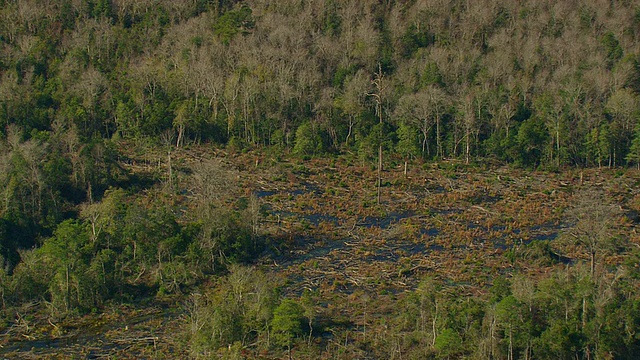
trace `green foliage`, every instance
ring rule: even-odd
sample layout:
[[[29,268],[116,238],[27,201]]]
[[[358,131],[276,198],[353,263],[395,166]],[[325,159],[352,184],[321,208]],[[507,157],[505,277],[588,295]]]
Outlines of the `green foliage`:
[[[612,142],[613,138],[610,132],[608,123],[603,123],[598,127],[594,128],[587,136],[586,144],[585,145],[589,160],[598,165],[608,164],[609,160],[612,160],[613,146]]]
[[[156,137],[173,127],[173,123],[172,122],[173,116],[170,104],[170,97],[164,89],[158,89],[149,100],[149,104],[144,107],[142,116],[138,124],[142,134]]]
[[[117,127],[119,133],[126,139],[131,138],[135,138],[140,135],[140,129],[137,125],[135,111],[134,107],[135,105],[130,102],[132,101],[118,101],[114,114]]]
[[[438,352],[438,357],[448,359],[453,356],[461,352],[462,343],[462,339],[458,333],[454,329],[448,328],[441,331],[437,337],[435,341],[434,347]]]
[[[520,150],[519,158],[515,161],[523,166],[532,167],[537,167],[541,163],[548,140],[548,131],[544,123],[539,118],[533,117],[526,120],[520,125],[518,132],[517,139],[518,146]]]
[[[419,157],[421,152],[420,145],[420,135],[418,130],[413,127],[409,124],[402,122],[398,128],[396,132],[398,138],[398,142],[396,146],[396,151],[401,154],[406,158],[414,158]]]
[[[349,79],[359,71],[373,70],[375,58],[390,81],[385,88],[385,112],[392,114],[404,92],[433,86],[447,90],[445,96],[452,105],[439,111],[439,118],[444,121],[436,137],[449,143],[437,149],[440,157],[459,156],[461,141],[455,111],[464,89],[478,87],[499,95],[482,111],[473,127],[475,153],[530,167],[553,162],[558,166],[585,162],[601,164],[605,158],[617,166],[634,161],[628,156],[635,122],[618,120],[609,110],[606,121],[596,121],[604,106],[618,91],[602,88],[573,97],[567,96],[567,88],[590,89],[592,65],[584,61],[565,62],[555,57],[569,55],[585,59],[592,55],[580,47],[566,53],[552,51],[563,34],[572,34],[568,43],[581,44],[596,24],[610,23],[587,5],[570,10],[561,21],[544,7],[516,3],[492,8],[476,30],[477,16],[466,17],[471,8],[454,7],[454,11],[440,9],[438,4],[427,8],[421,2],[391,3],[386,6],[348,6],[336,1],[276,7],[266,4],[246,4],[238,1],[139,4],[129,3],[117,7],[109,0],[86,0],[74,5],[67,0],[24,17],[17,2],[1,10],[7,24],[0,32],[5,56],[0,56],[1,89],[0,116],[3,124],[18,124],[27,140],[34,131],[47,131],[73,123],[83,143],[119,134],[126,139],[153,137],[173,129],[183,136],[180,140],[230,142],[238,151],[255,144],[288,144],[302,119],[311,119],[312,128],[325,130],[335,147],[343,139],[368,142],[367,135],[353,139],[353,126],[368,126],[364,120],[374,111],[374,103],[366,97],[371,88],[369,74],[358,80],[359,85],[347,91]],[[633,16],[619,19],[622,30],[603,28],[594,55],[606,59],[607,77],[615,75],[621,91],[638,90],[638,60],[624,55],[637,53],[634,42],[620,40],[620,36],[630,33],[636,21]],[[526,30],[516,41],[498,31],[511,21],[516,26],[537,16],[545,24],[526,52],[536,55],[526,59],[513,55],[523,52],[515,45],[530,35]],[[517,99],[518,109],[507,118],[514,123],[510,131],[501,125],[501,108]],[[532,134],[532,116],[545,124],[550,136],[540,144]],[[241,34],[255,33],[255,40],[238,41],[238,47],[222,51],[217,41],[229,45]],[[621,3],[609,16],[637,12],[631,3]],[[603,153],[601,135],[608,131],[609,154]],[[470,30],[467,37],[456,33],[461,19]],[[295,16],[314,13],[313,21],[298,21]],[[322,36],[312,41],[294,34],[313,34]],[[532,106],[532,114],[522,117],[520,109]],[[507,46],[492,46],[499,37]],[[521,121],[525,121],[520,138],[517,129]],[[61,47],[63,37],[75,39]],[[541,83],[532,87],[531,79],[539,79]],[[254,16],[254,9],[260,9],[261,17]],[[356,149],[362,146],[345,141]]]
[[[194,246],[200,250],[192,252],[195,257],[195,261],[207,263],[202,269],[209,271],[215,271],[217,266],[223,266],[228,263],[247,263],[254,259],[256,255],[262,251],[263,245],[263,240],[258,237],[253,231],[251,223],[238,212],[221,210],[218,214],[218,217],[210,223],[201,225],[202,232],[198,238],[198,242]]]
[[[113,19],[114,15],[112,7],[110,0],[100,0],[94,1],[90,0],[86,0],[85,5],[88,13],[91,17],[98,18],[105,17],[103,18]]]
[[[309,122],[305,122],[298,127],[296,131],[295,142],[293,152],[300,155],[313,155],[320,154],[324,148],[323,139],[319,133],[319,129]]]
[[[376,123],[367,130],[367,132],[362,134],[365,137],[359,141],[358,155],[363,161],[377,159],[379,146],[380,147],[381,145],[384,151],[393,148],[395,133],[391,131],[391,126],[387,123]]]
[[[325,5],[323,9],[322,28],[323,33],[330,36],[338,36],[340,35],[342,20],[338,13],[338,9],[339,3],[335,0],[330,0],[325,2]]]
[[[419,48],[423,48],[429,46],[435,42],[435,36],[427,30],[420,31],[415,24],[411,24],[406,30],[404,34],[400,39],[400,53],[403,57],[408,58],[412,56]]]
[[[487,155],[491,154],[495,156],[499,159],[508,163],[512,163],[517,159],[521,159],[520,149],[517,143],[517,129],[512,129],[507,136],[506,130],[500,130],[494,133],[484,141],[485,150]]]
[[[239,9],[228,11],[218,18],[213,27],[214,32],[224,44],[229,44],[236,34],[246,32],[254,26],[254,22],[251,8],[246,5],[242,5]]]
[[[626,157],[626,161],[630,163],[636,163],[640,168],[640,124],[636,124],[634,131],[633,139],[630,147],[629,152]]]
[[[352,76],[357,72],[359,67],[355,64],[347,67],[340,67],[336,70],[332,80],[332,85],[337,88],[343,87],[344,84],[347,79]],[[360,94],[363,95],[365,94]]]
[[[490,302],[495,303],[499,302],[507,296],[511,295],[511,291],[509,282],[503,277],[498,277],[494,279],[493,284],[491,288],[491,295]]]
[[[219,348],[229,346],[237,342],[244,345],[254,341],[268,332],[277,298],[272,280],[265,274],[255,269],[239,266],[232,266],[228,275],[221,280],[220,285],[204,294],[194,294],[187,306],[188,316],[186,320],[191,351],[193,356],[206,355],[216,352]]]
[[[53,308],[57,311],[67,311],[77,308],[92,308],[95,300],[91,298],[90,288],[93,284],[92,280],[87,277],[86,270],[91,252],[87,228],[82,223],[72,220],[68,220],[61,223],[54,232],[54,236],[46,240],[42,247],[37,252],[46,259],[47,272],[53,276],[48,290]]]
[[[14,302],[18,304],[29,301],[41,301],[47,296],[49,285],[52,279],[53,275],[47,265],[42,261],[40,253],[36,250],[20,250],[20,262],[13,270],[11,291],[8,297]]]
[[[275,343],[280,346],[285,347],[291,347],[295,339],[302,336],[304,333],[303,327],[304,321],[304,309],[298,302],[288,299],[284,299],[273,312],[273,318],[271,321],[271,326]]]
[[[80,177],[83,184],[86,184],[92,188],[87,190],[95,191],[95,194],[87,194],[97,199],[96,194],[101,194],[106,190],[108,186],[114,183],[121,171],[117,162],[117,157],[118,153],[113,142],[96,139],[86,144],[81,150],[79,155],[81,164],[80,168],[81,170]]]
[[[583,340],[580,334],[571,329],[560,321],[554,321],[547,329],[541,333],[540,337],[534,341],[534,352],[542,359],[565,359],[567,360],[575,358],[575,354],[580,352]]]
[[[608,67],[610,68],[619,60],[623,57],[624,51],[621,46],[615,35],[610,30],[603,35],[601,41],[605,49]]]
[[[633,2],[613,2],[607,11],[595,11],[590,4],[564,9],[561,17],[545,4],[513,2],[479,10],[472,5],[411,1],[368,4],[334,1],[275,4],[263,1],[117,2],[106,0],[64,1],[52,2],[0,1],[0,277],[3,307],[34,301],[44,304],[57,314],[89,311],[114,298],[124,301],[142,295],[182,293],[205,276],[231,273],[219,283],[233,293],[211,292],[200,304],[209,310],[194,341],[207,357],[216,357],[221,346],[236,355],[246,344],[266,343],[270,326],[278,330],[282,346],[301,336],[300,314],[283,304],[277,320],[271,320],[276,295],[256,285],[246,285],[244,273],[231,264],[252,262],[265,248],[254,203],[235,211],[219,194],[232,192],[228,187],[196,189],[201,184],[235,184],[238,178],[215,171],[198,184],[190,183],[202,170],[179,161],[172,171],[181,192],[162,193],[156,181],[165,170],[166,152],[150,146],[134,156],[132,146],[160,143],[160,134],[176,133],[180,153],[196,142],[227,144],[229,150],[253,151],[263,144],[280,147],[275,154],[290,148],[302,157],[322,155],[331,146],[357,152],[363,161],[376,160],[378,146],[406,157],[458,157],[466,136],[473,137],[474,153],[527,167],[584,165],[617,167],[640,163],[639,105],[640,69],[636,36],[640,13]],[[476,302],[452,299],[445,284],[433,279],[405,297],[401,328],[411,334],[389,339],[399,351],[420,343],[420,359],[439,349],[441,357],[477,357],[472,347],[486,349],[488,332],[498,344],[491,356],[505,358],[511,341],[515,358],[632,358],[638,351],[637,259],[630,258],[626,273],[599,277],[578,273],[576,265],[532,281],[536,285],[524,290],[496,279],[490,293]],[[512,251],[514,266],[523,258],[551,267],[557,263],[556,249],[531,244],[519,253]],[[386,74],[378,94],[382,100],[379,109],[370,93],[376,62]],[[459,109],[467,94],[475,100],[473,124],[466,124]],[[609,237],[586,252],[610,250]],[[379,126],[376,110],[389,122]]]
[[[420,87],[426,87],[430,85],[444,86],[445,85],[443,81],[442,75],[439,69],[437,64],[433,62],[429,62],[425,67],[420,77]]]

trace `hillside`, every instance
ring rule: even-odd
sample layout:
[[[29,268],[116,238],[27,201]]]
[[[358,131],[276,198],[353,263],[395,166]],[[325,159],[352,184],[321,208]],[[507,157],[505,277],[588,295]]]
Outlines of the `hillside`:
[[[7,357],[209,358],[472,359],[632,359],[640,350],[639,260],[640,169],[640,5],[632,1],[277,1],[0,0],[0,355]]]
[[[55,359],[74,354],[82,357],[173,358],[179,354],[195,358],[285,358],[290,344],[295,358],[437,358],[441,356],[480,358],[534,355],[540,358],[571,358],[589,353],[632,359],[639,343],[632,331],[637,328],[638,251],[637,218],[640,210],[639,173],[634,169],[623,171],[590,169],[559,172],[535,172],[499,166],[469,166],[460,161],[414,164],[405,175],[403,158],[391,159],[383,173],[381,203],[377,204],[376,169],[353,156],[307,160],[260,152],[236,154],[192,146],[171,151],[173,182],[167,182],[168,160],[161,151],[133,151],[122,165],[132,177],[160,179],[145,190],[110,190],[102,200],[84,209],[78,222],[64,221],[40,249],[19,252],[22,258],[12,275],[4,274],[5,326],[1,354]],[[290,322],[280,327],[275,319],[281,305],[293,303]],[[519,329],[518,339],[509,334],[510,326]],[[61,251],[71,252],[75,257],[58,257]],[[69,268],[70,285],[63,275]],[[595,263],[590,270],[592,249]]]

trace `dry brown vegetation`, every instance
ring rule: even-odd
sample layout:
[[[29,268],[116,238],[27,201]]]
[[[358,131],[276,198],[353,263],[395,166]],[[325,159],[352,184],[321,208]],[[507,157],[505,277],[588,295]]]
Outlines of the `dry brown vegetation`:
[[[198,178],[203,161],[219,164],[216,170],[225,169],[226,179],[233,173],[234,191],[226,183],[224,191],[237,197],[255,196],[261,209],[257,225],[260,232],[272,241],[254,265],[270,275],[286,298],[301,299],[305,293],[313,294],[312,318],[323,333],[313,335],[313,346],[297,345],[296,358],[316,358],[320,347],[324,357],[352,358],[366,354],[382,354],[381,346],[389,346],[387,336],[399,336],[400,332],[387,328],[397,315],[397,306],[415,293],[425,278],[446,286],[438,289],[438,296],[487,298],[496,278],[544,279],[556,269],[589,261],[588,249],[568,240],[567,229],[571,227],[566,214],[581,194],[597,190],[621,210],[613,225],[619,233],[617,251],[602,252],[602,261],[596,264],[603,269],[621,265],[627,249],[640,246],[636,230],[637,213],[640,207],[639,174],[636,170],[585,169],[556,172],[535,172],[490,165],[465,165],[460,161],[414,164],[405,176],[402,161],[392,159],[384,170],[381,204],[376,201],[376,168],[347,156],[328,159],[273,158],[273,154],[256,151],[241,154],[221,152],[213,154],[203,147],[174,152],[175,184],[188,192],[165,193],[163,201],[183,210],[185,221],[201,206],[193,198],[193,177]],[[7,354],[56,358],[69,352],[80,356],[169,357],[171,353],[186,351],[183,335],[177,336],[190,306],[184,294],[159,299],[166,308],[116,309],[72,323],[55,323],[40,317],[18,319],[2,333]],[[279,356],[273,352],[246,347],[243,352],[247,357]],[[160,177],[167,172],[166,163],[159,162],[134,171],[155,171]],[[204,290],[220,286],[216,280],[199,286]],[[35,347],[29,351],[19,344],[25,341]],[[234,200],[226,198],[217,200],[232,205]],[[150,191],[149,196],[161,194]]]

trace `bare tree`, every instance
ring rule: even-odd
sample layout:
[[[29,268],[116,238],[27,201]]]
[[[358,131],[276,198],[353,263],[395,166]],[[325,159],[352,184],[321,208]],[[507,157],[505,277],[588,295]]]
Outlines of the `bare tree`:
[[[375,88],[374,92],[367,95],[374,97],[376,105],[376,113],[379,117],[380,131],[379,137],[378,166],[378,170],[377,174],[378,178],[377,185],[377,199],[378,205],[381,201],[381,176],[383,169],[383,151],[382,146],[384,134],[383,133],[383,102],[385,99],[388,85],[385,80],[380,63],[379,68],[372,82]]]
[[[614,246],[614,242],[617,231],[616,223],[622,214],[619,206],[610,203],[603,191],[592,189],[588,189],[577,194],[575,205],[566,213],[566,218],[571,226],[564,231],[566,236],[575,244],[583,247],[588,253],[590,261],[590,273],[593,280],[598,260],[602,253],[610,249]]]
[[[445,113],[446,107],[448,104],[448,99],[446,94],[440,88],[433,86],[429,86],[426,90],[426,99],[432,111],[432,117],[434,118],[436,127],[436,140],[437,154],[440,159],[443,155],[443,150],[441,138],[442,134],[442,128],[441,123],[442,117]]]
[[[430,102],[431,98],[428,91],[422,91],[417,93],[404,95],[400,98],[395,112],[396,116],[405,119],[412,124],[419,128],[422,135],[422,153],[429,155],[429,150],[428,137],[435,123],[434,108],[432,103]]]
[[[364,70],[360,70],[352,77],[351,77],[345,82],[343,94],[336,100],[337,106],[341,109],[343,114],[346,115],[348,123],[348,132],[345,141],[345,146],[349,146],[349,141],[353,133],[353,129],[356,124],[358,118],[365,109],[366,96],[370,85],[370,79],[368,74]]]
[[[472,92],[468,92],[462,99],[459,104],[460,110],[460,115],[462,118],[461,124],[464,130],[464,135],[461,140],[465,140],[465,163],[469,165],[472,139],[472,134],[476,128],[476,124],[478,120],[476,109],[477,106],[479,114],[481,106],[477,105],[478,100]],[[458,147],[456,142],[456,148]]]
[[[173,189],[173,170],[171,158],[171,153],[173,144],[175,137],[175,135],[172,129],[168,129],[160,135],[160,139],[162,144],[166,147],[167,151],[167,184],[170,191]]]

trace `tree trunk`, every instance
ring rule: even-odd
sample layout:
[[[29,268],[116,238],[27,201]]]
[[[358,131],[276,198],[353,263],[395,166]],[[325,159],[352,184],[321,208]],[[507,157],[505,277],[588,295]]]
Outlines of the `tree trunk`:
[[[556,162],[558,167],[560,166],[560,139],[559,128],[560,124],[558,119],[556,131],[556,158],[557,158]]]
[[[438,306],[437,301],[435,301],[435,307],[434,316],[432,322],[432,329],[433,335],[432,342],[431,346],[435,346],[435,343],[437,335],[437,324]]]
[[[178,134],[176,143],[176,147],[178,148],[181,146],[182,142],[183,135],[185,130],[185,128],[184,124],[179,124],[178,129]]]
[[[509,329],[509,351],[508,358],[509,360],[513,360],[514,359],[513,354],[513,350],[512,331],[512,327],[510,324]]]
[[[169,149],[168,154],[168,177],[169,188],[171,189],[173,188],[172,183],[172,171],[171,156],[171,152]]]
[[[467,128],[466,136],[465,134],[466,139],[465,156],[465,164],[469,165],[470,151],[470,133]]]
[[[441,134],[440,125],[440,119],[438,115],[436,118],[436,133],[437,151],[437,155],[441,160],[442,156],[442,152],[441,137],[440,132]]]
[[[381,202],[381,183],[382,163],[383,163],[382,156],[382,144],[380,144],[379,147],[379,161],[378,168],[377,195],[377,203],[380,204]]]
[[[65,271],[66,269],[66,284],[65,305],[66,311],[69,311],[70,293],[70,274],[69,265],[67,265]]]
[[[353,124],[354,126],[353,121],[350,116],[348,130],[348,133],[345,140],[345,145],[347,148],[349,144],[349,140],[351,136],[352,132]]]
[[[495,349],[494,341],[495,337],[496,319],[495,315],[496,314],[492,315],[492,318],[490,326],[490,357],[491,359],[495,358],[494,353],[494,347]]]
[[[365,306],[364,316],[363,327],[363,342],[366,342],[366,304]]]

